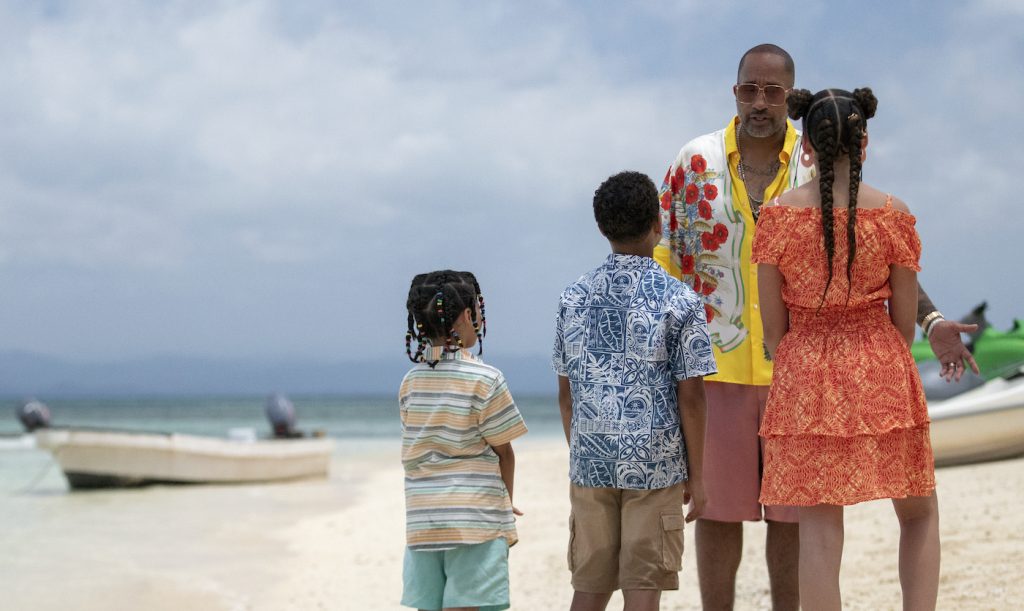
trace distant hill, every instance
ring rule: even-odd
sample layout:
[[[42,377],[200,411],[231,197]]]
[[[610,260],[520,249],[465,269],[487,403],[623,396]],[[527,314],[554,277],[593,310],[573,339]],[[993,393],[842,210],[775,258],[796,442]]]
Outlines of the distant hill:
[[[361,361],[330,361],[307,359],[219,359],[171,355],[103,362],[84,362],[19,351],[0,351],[0,395],[12,396],[182,394],[259,394],[274,391],[300,394],[390,395],[396,393],[400,381],[410,364],[403,354],[392,358]],[[514,393],[550,395],[557,391],[548,356],[507,356],[487,354],[486,361],[503,370]]]

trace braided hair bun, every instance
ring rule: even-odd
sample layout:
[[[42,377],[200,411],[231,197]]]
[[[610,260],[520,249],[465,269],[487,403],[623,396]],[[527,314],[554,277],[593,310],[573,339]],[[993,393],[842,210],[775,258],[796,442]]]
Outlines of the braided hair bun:
[[[872,118],[875,114],[878,105],[878,101],[869,87],[856,88],[852,93],[852,97],[863,112],[866,119]]]
[[[789,92],[787,99],[788,116],[796,121],[805,117],[810,106],[814,96],[809,90],[803,89],[794,89]]]

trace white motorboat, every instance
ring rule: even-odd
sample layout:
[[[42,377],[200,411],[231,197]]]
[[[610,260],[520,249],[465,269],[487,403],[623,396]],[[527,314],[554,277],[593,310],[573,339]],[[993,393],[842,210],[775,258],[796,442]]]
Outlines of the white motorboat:
[[[996,460],[1024,455],[1024,366],[1015,376],[994,378],[977,387],[940,401],[929,401],[929,413],[931,420],[931,439],[936,466],[946,466]]]
[[[17,450],[30,449],[34,448],[36,444],[36,440],[34,435],[26,433],[5,434],[0,434],[0,450]]]
[[[327,476],[335,442],[325,437],[301,437],[285,439],[250,440],[175,434],[145,433],[79,429],[65,429],[39,429],[36,433],[37,445],[50,451],[61,467],[72,489],[127,487],[158,483],[175,484],[215,483],[219,484],[265,482]]]

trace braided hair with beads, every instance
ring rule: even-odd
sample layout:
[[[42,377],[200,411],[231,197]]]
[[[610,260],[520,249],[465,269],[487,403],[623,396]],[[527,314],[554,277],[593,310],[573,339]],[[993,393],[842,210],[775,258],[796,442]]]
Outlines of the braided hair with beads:
[[[803,129],[818,159],[822,227],[828,267],[828,277],[819,309],[823,303],[833,277],[833,262],[835,246],[833,200],[834,196],[835,164],[840,155],[847,155],[850,162],[848,215],[846,228],[847,250],[846,272],[848,281],[847,301],[852,287],[852,270],[856,249],[856,218],[858,193],[862,175],[861,143],[865,133],[866,121],[874,116],[877,106],[877,100],[870,88],[860,88],[850,92],[839,89],[827,89],[814,94],[804,89],[793,89],[787,100],[789,116],[794,120],[803,119]]]
[[[486,321],[483,298],[477,281],[473,273],[448,270],[442,270],[415,276],[411,284],[407,301],[406,353],[413,363],[423,362],[434,368],[438,361],[427,361],[424,355],[428,347],[443,344],[445,352],[455,352],[465,345],[454,328],[455,319],[469,308],[481,355],[483,338],[486,334]],[[412,340],[416,340],[416,351],[412,349]]]

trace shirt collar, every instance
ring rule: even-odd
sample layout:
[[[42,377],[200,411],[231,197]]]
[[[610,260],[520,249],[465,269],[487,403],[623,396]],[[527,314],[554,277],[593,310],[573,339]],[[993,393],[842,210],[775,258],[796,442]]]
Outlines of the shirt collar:
[[[426,361],[431,362],[445,360],[477,360],[470,351],[464,348],[461,348],[453,352],[445,350],[444,345],[439,346],[429,346],[424,352],[423,356]]]
[[[648,269],[659,266],[654,258],[637,255],[610,253],[606,259],[604,266],[617,269]]]
[[[725,150],[728,158],[739,154],[736,129],[739,123],[738,115],[733,117],[728,124],[725,131]],[[784,165],[789,163],[790,159],[790,151],[792,151],[796,140],[798,136],[797,130],[791,121],[786,119],[787,126],[784,143],[779,155],[779,161]]]

